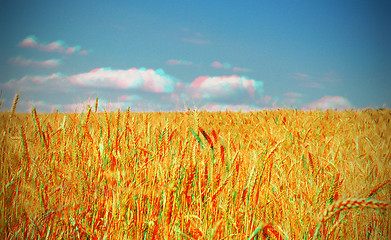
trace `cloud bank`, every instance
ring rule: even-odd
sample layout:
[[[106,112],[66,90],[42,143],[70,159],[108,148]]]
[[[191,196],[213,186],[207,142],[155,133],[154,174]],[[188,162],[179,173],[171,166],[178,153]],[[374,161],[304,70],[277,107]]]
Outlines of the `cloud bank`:
[[[185,82],[165,73],[162,69],[131,68],[127,69],[97,68],[88,72],[84,72],[68,76],[60,73],[55,73],[48,75],[25,76],[19,79],[13,79],[0,86],[4,93],[20,92],[20,103],[17,110],[22,112],[31,111],[32,106],[36,106],[40,112],[52,112],[56,109],[66,112],[83,111],[89,103],[86,98],[94,99],[98,96],[100,110],[115,110],[119,108],[123,111],[129,107],[133,111],[182,111],[187,107],[191,108],[195,107],[202,110],[215,111],[222,111],[226,110],[235,111],[253,111],[265,109],[274,109],[280,107],[293,107],[307,109],[351,109],[352,105],[347,98],[339,96],[325,96],[309,104],[304,104],[305,95],[297,92],[287,92],[280,96],[264,95],[264,82],[243,76],[234,75],[222,76],[200,76],[189,82]],[[12,94],[4,104],[6,108],[12,105]]]

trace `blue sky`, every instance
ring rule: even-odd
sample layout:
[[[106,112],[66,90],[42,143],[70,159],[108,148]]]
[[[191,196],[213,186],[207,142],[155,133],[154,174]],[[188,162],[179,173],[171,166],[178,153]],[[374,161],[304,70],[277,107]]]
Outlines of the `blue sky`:
[[[134,111],[180,111],[186,107],[210,110],[254,110],[286,107],[299,109],[320,108],[324,109],[333,108],[343,109],[391,106],[391,57],[390,4],[386,1],[209,1],[87,1],[24,1],[14,0],[4,2],[0,12],[0,88],[2,92],[3,110],[9,110],[16,91],[21,95],[17,111],[24,112],[36,107],[39,112],[53,112],[56,108],[63,112],[81,111],[98,96],[101,110],[130,109]]]

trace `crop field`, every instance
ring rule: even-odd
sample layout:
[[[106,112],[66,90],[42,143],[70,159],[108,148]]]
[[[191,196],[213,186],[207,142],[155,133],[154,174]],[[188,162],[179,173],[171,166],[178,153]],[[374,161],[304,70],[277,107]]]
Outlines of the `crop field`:
[[[97,111],[97,106],[88,107],[83,113],[64,113],[38,114],[34,108],[29,114],[14,113],[15,105],[11,111],[0,113],[0,144],[1,162],[0,167],[1,195],[0,239],[388,239],[391,235],[391,110],[305,111],[284,109],[253,112],[211,112],[192,110],[181,112],[154,112],[136,113],[128,111]]]

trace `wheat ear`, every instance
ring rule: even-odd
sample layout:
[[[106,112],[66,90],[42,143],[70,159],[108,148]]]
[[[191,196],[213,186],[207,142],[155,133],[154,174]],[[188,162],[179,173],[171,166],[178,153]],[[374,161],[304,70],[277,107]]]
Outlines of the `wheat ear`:
[[[390,207],[391,204],[386,202],[365,198],[358,199],[356,198],[350,198],[344,200],[335,202],[327,208],[321,216],[320,215],[319,221],[317,225],[317,228],[314,234],[313,239],[316,239],[317,235],[322,224],[334,216],[338,214],[343,211],[348,210],[352,208],[356,208],[365,209],[365,208],[378,209],[385,210]]]
[[[272,236],[271,234],[273,234],[278,240],[282,239],[282,237],[278,231],[274,228],[272,224],[269,224],[265,225],[262,221],[259,225],[251,235],[248,239],[248,240],[257,239],[261,236],[265,237],[263,238],[268,238]]]
[[[16,106],[19,98],[19,94],[17,93],[16,92],[14,99],[10,115],[9,114],[9,118],[8,121],[10,125],[12,119],[15,112]],[[9,126],[8,131],[9,133],[11,129],[11,126]]]
[[[96,113],[98,109],[98,97],[96,97],[95,104],[95,111],[94,109],[95,113]]]
[[[340,213],[342,211],[347,210],[353,208],[362,208],[362,209],[366,208],[379,209],[386,210],[390,205],[389,203],[365,198],[359,199],[351,198],[353,199],[348,199],[341,201],[336,202],[327,208],[321,217],[320,222],[324,222],[331,218],[333,216]]]

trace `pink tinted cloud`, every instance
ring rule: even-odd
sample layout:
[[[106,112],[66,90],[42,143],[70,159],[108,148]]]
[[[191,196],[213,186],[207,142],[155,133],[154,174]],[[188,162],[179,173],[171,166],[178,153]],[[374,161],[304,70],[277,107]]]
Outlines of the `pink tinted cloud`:
[[[201,87],[201,86],[205,80],[209,79],[211,77],[207,76],[201,76],[197,78],[190,84],[190,87],[196,87],[194,88],[200,87]]]
[[[284,98],[281,103],[284,105],[291,106],[294,104],[299,103],[303,100],[300,99],[304,96],[302,94],[295,92],[287,92],[283,94],[285,98]]]
[[[146,71],[144,70],[139,70],[144,81],[144,83],[142,87],[143,90],[150,92],[158,93],[162,93],[163,92],[168,93],[173,91],[175,87],[175,83],[171,77],[166,74],[165,73],[162,69],[152,70],[154,69],[147,69]]]
[[[311,88],[315,88],[322,89],[325,87],[317,82],[311,81],[309,81],[301,84],[299,85],[301,86]]]
[[[267,104],[272,100],[272,97],[268,95],[267,95],[261,100],[265,101],[263,102]]]
[[[190,44],[202,45],[206,44],[210,42],[207,38],[204,37],[202,33],[198,32],[196,32],[186,27],[182,29],[185,35],[181,40],[185,42],[192,43]]]
[[[64,42],[60,41],[55,41],[57,42],[53,42],[46,45],[44,44],[40,44],[39,47],[40,50],[51,52],[64,52],[64,46],[63,48]]]
[[[60,65],[61,61],[57,59],[51,59],[41,62],[37,62],[38,65],[44,67],[56,67]]]
[[[211,63],[211,66],[215,68],[222,68],[223,67],[222,63],[218,62],[219,61],[215,61]]]
[[[79,113],[82,112],[86,112],[88,108],[88,106],[94,106],[95,102],[95,100],[89,99],[87,100],[78,102],[70,104],[66,104],[62,105],[62,107],[65,111],[66,112],[75,112]],[[103,109],[107,111],[114,111],[118,109],[120,109],[124,106],[124,102],[118,102],[106,101],[105,99],[99,98],[99,109]]]
[[[61,111],[66,111],[64,112],[73,113],[75,112],[79,113],[88,111],[88,105],[93,107],[95,103],[95,99],[88,99],[88,100],[71,103],[59,104],[50,104],[43,100],[33,101],[31,100],[27,101],[22,101],[24,100],[18,102],[18,106],[21,107],[18,111],[25,112],[31,112],[34,107],[36,108],[38,113],[45,112],[49,112],[54,113],[57,109]],[[125,103],[121,102],[115,102],[107,101],[103,98],[99,98],[99,105],[98,109],[112,110],[117,110],[119,107],[120,109],[124,107]]]
[[[243,68],[235,66],[231,67],[233,66],[229,63],[225,62],[224,63],[217,61],[215,61],[211,63],[210,66],[217,69],[223,69],[221,68],[228,69],[232,69],[232,71],[237,72],[250,72],[250,70],[246,68]]]
[[[301,98],[303,95],[299,93],[295,92],[288,92],[284,93],[284,96],[294,98]]]
[[[294,72],[293,78],[295,79],[302,80],[307,79],[309,78],[308,74],[304,73],[296,72],[295,74]]]
[[[136,100],[140,100],[140,97],[137,95],[120,95],[122,96],[118,97],[118,100],[121,102],[128,102]]]
[[[308,74],[304,73],[297,72],[293,74],[293,78],[297,80],[300,80],[300,86],[306,87],[309,88],[314,88],[323,89],[324,87],[324,86],[313,80]]]
[[[212,98],[229,97],[229,96],[233,97],[236,95],[249,95],[253,97],[256,92],[262,92],[263,82],[259,81],[252,80],[245,77],[240,77],[236,75],[231,76],[220,76],[216,77],[204,76],[199,77],[193,81],[190,85],[189,90],[193,98]]]
[[[192,65],[192,62],[184,60],[171,59],[167,61],[167,64],[172,65],[185,65],[187,66]]]
[[[208,104],[201,107],[200,110],[204,110],[213,112],[214,111],[226,111],[224,110],[233,111],[240,111],[245,112],[256,111],[260,110],[259,108],[255,108],[251,106],[244,104],[226,104],[210,103],[212,104]]]
[[[16,109],[17,112],[24,113],[31,113],[32,109],[35,108],[38,113],[46,112],[49,113],[53,113],[61,106],[56,104],[51,104],[46,101],[42,100],[33,100],[19,99]]]
[[[62,75],[59,73],[54,73],[48,76],[33,76],[32,75],[31,80],[33,83],[42,84],[43,84],[49,81],[57,81],[57,80],[62,78]]]
[[[223,68],[227,69],[231,68],[231,64],[224,62],[226,63],[222,63],[218,61],[215,61],[211,63],[211,66],[215,68]]]
[[[35,36],[29,36],[27,37],[23,40],[23,41],[18,44],[18,46],[25,47],[27,47],[34,48],[38,46],[37,39]]]
[[[341,96],[324,96],[324,97],[309,104],[304,108],[307,109],[324,109],[322,110],[331,109],[338,109],[342,110],[347,109],[351,109],[352,105],[349,100]]]
[[[35,48],[42,51],[51,52],[59,52],[69,54],[76,53],[83,54],[83,55],[88,53],[89,52],[87,50],[83,50],[82,51],[80,46],[74,46],[68,47],[65,42],[60,40],[49,43],[48,44],[44,43],[40,43],[37,38],[33,35],[30,36],[26,37],[23,41],[18,44],[18,46],[23,47]]]
[[[5,83],[0,85],[0,87],[3,87],[7,89],[22,92],[42,92],[43,96],[47,92],[54,90],[58,92],[69,92],[69,86],[68,79],[60,73],[52,73],[54,74],[43,76],[29,76],[27,75],[17,80],[12,79]]]
[[[80,47],[79,46],[76,46],[72,47],[68,47],[65,51],[65,53],[70,54],[80,51]],[[81,51],[80,54],[86,54],[88,52],[85,50],[83,50],[83,53]]]
[[[30,112],[31,112],[34,107],[37,108],[35,109],[42,108],[44,105],[48,105],[43,101],[30,101],[32,100],[28,101],[27,102],[28,107],[27,111]]]
[[[250,70],[246,68],[237,67],[233,67],[233,69],[232,70],[236,72],[250,72]]]
[[[147,92],[162,93],[169,93],[173,91],[175,87],[175,82],[174,78],[168,75],[161,69],[156,69],[158,70],[141,68],[140,69],[132,68],[128,70],[114,70],[110,68],[97,68],[99,69],[94,69],[89,72],[75,75],[69,77],[71,83],[75,85],[100,88],[117,89],[140,89]]]
[[[43,61],[39,61],[28,59],[26,59],[22,57],[15,57],[9,59],[9,62],[15,65],[24,66],[40,67],[47,68],[57,67],[61,64],[61,60],[57,59],[51,59]]]

